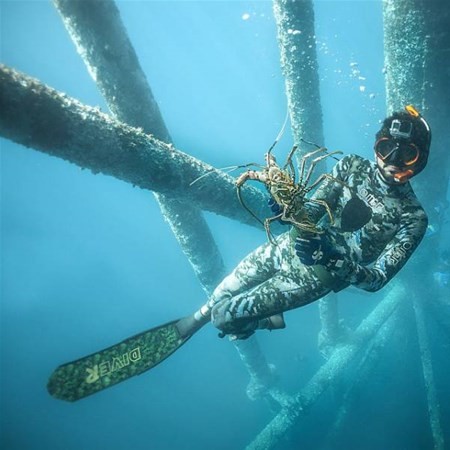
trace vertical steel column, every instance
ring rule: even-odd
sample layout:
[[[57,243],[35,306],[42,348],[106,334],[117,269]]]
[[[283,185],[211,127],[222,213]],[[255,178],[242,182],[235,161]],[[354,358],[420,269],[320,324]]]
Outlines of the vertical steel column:
[[[324,146],[323,125],[319,83],[315,30],[315,22],[313,2],[309,0],[296,1],[290,0],[274,0],[273,5],[274,16],[276,21],[282,71],[285,78],[285,86],[294,142],[299,148],[298,160],[308,152],[312,150],[311,146],[303,143],[302,139],[313,142],[319,145]],[[321,347],[330,349],[334,347],[339,333],[340,327],[337,306],[337,296],[330,295],[319,301],[319,306],[322,328],[319,338]],[[326,171],[327,163],[324,161],[316,167],[316,176]]]
[[[413,183],[420,198],[426,206],[432,223],[438,226],[442,221],[442,199],[445,199],[450,176],[450,155],[447,149],[450,144],[450,129],[448,125],[450,113],[450,4],[447,0],[383,0],[384,41],[387,108],[389,113],[402,109],[407,104],[415,104],[429,121],[433,134],[431,150],[427,168]],[[433,183],[429,182],[432,175]]]
[[[421,2],[414,0],[384,0],[383,4],[384,34],[385,66],[386,95],[388,115],[397,110],[401,110],[403,106],[411,103],[415,105],[421,110],[425,109],[424,99],[425,83],[425,57],[427,50],[427,40],[424,29],[425,18],[423,9],[419,7]]]
[[[448,125],[450,113],[450,2],[443,0],[428,1],[422,0],[384,0],[383,9],[385,44],[385,57],[387,108],[389,112],[402,109],[405,104],[412,103],[419,107],[431,126],[433,137],[428,166],[423,173],[413,180],[416,190],[429,215],[431,224],[437,228],[436,245],[425,242],[428,246],[427,261],[422,260],[422,269],[434,270],[429,261],[438,261],[439,238],[446,206],[445,201],[450,173],[450,158],[448,150],[450,143],[450,131]],[[427,335],[420,300],[416,298],[414,305],[422,363],[422,367],[427,395],[430,423],[436,449],[444,448],[443,436],[439,418],[439,406],[435,388]],[[428,295],[418,285],[418,290],[424,298]]]
[[[276,21],[280,51],[281,66],[285,80],[286,92],[294,140],[303,153],[306,146],[300,142],[302,138],[323,145],[324,140],[323,133],[322,114],[319,87],[319,82],[315,35],[313,2],[309,0],[296,1],[290,0],[274,0],[273,4],[274,16]]]

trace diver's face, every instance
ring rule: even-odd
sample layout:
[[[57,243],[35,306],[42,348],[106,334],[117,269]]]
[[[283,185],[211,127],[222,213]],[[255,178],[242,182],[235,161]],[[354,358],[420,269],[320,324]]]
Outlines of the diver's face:
[[[376,155],[376,161],[379,172],[382,178],[387,184],[392,185],[399,185],[407,183],[413,175],[413,170],[403,167],[398,167],[394,165],[384,162],[381,158]]]
[[[414,168],[420,157],[420,151],[418,147],[409,140],[401,139],[395,139],[388,137],[382,137],[375,142],[374,148],[377,165],[381,175],[385,182],[392,185],[399,184],[404,184],[414,175]]]

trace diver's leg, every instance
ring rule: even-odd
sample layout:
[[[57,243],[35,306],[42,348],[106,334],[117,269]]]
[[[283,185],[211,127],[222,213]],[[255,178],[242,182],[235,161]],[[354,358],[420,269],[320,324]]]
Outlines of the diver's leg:
[[[244,292],[272,277],[280,267],[281,261],[281,257],[279,247],[269,243],[265,243],[247,256],[238,265],[217,287],[205,305],[193,314],[178,321],[177,326],[180,335],[184,337],[190,335],[197,330],[210,321],[211,313],[213,306],[240,293]],[[280,236],[279,241],[284,240]]]
[[[222,300],[212,308],[212,321],[214,325],[226,334],[244,334],[261,326],[260,320],[279,314],[285,311],[306,305],[326,295],[331,290],[322,284],[311,267],[300,265],[287,272],[283,271],[276,274],[271,278],[250,290]]]
[[[262,283],[276,274],[280,267],[280,260],[281,256],[279,247],[271,244],[268,242],[259,247],[243,259],[229,275],[224,278],[214,291],[207,304],[210,310],[216,304],[226,299],[248,290]]]

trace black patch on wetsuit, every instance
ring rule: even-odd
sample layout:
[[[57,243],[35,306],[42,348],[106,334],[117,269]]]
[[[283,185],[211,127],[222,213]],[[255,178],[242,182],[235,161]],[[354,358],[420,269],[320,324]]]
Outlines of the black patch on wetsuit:
[[[341,220],[341,229],[346,232],[352,232],[357,230],[361,228],[369,222],[372,216],[372,211],[370,207],[368,207],[364,201],[357,197],[352,197],[346,204],[342,211]]]

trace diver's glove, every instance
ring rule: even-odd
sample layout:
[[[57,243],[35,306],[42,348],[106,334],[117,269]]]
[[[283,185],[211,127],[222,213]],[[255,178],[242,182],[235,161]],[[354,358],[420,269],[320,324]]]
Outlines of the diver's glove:
[[[336,250],[325,233],[317,234],[309,233],[305,233],[297,238],[295,244],[295,251],[302,263],[308,266],[318,265],[322,265],[331,270],[342,268],[343,260],[341,253]]]
[[[278,203],[276,201],[273,197],[270,197],[268,201],[268,205],[270,208],[275,217],[277,216],[281,216],[283,212],[283,207]],[[285,221],[280,218],[279,220],[278,218],[278,222],[283,225],[289,225],[289,221]]]
[[[253,335],[258,325],[258,320],[249,317],[233,318],[233,314],[230,310],[230,301],[224,301],[217,304],[212,308],[211,315],[211,321],[214,326],[220,330],[219,337],[222,338],[228,335],[231,341],[237,339],[244,340]]]

